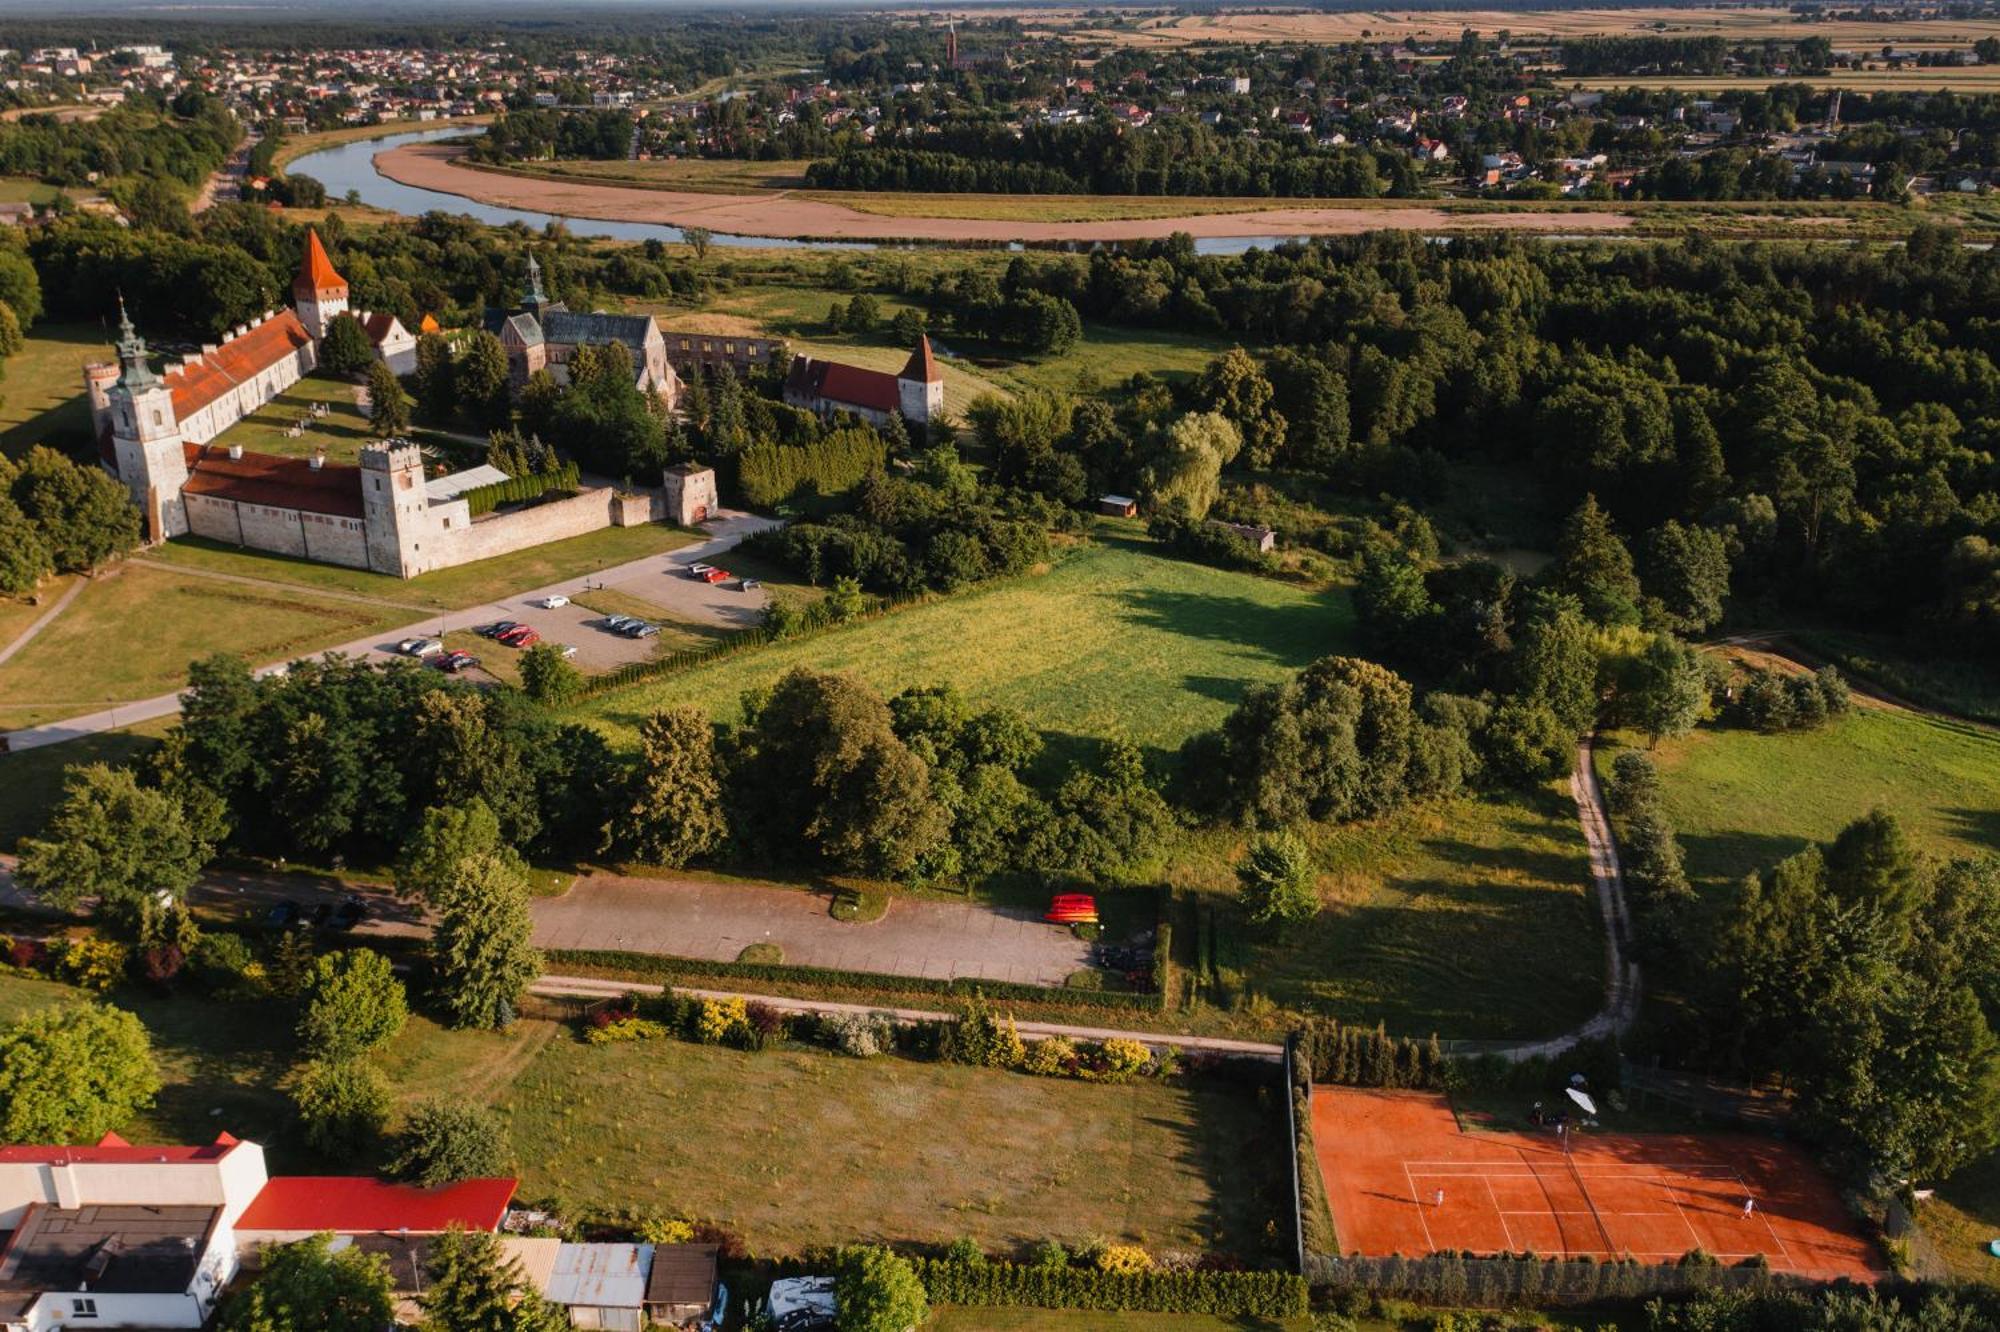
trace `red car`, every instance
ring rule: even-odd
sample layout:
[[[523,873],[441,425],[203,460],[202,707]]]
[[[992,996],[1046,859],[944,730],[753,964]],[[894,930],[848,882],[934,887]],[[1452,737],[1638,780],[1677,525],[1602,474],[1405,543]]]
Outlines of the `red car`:
[[[727,580],[733,576],[727,570],[712,567],[697,575],[700,580],[710,584],[718,584]]]
[[[1063,924],[1094,923],[1099,919],[1094,896],[1087,894],[1058,894],[1053,899],[1051,906],[1044,917],[1046,921]]]
[[[508,646],[519,649],[524,649],[541,641],[539,633],[531,627],[523,626],[500,636],[499,641]]]

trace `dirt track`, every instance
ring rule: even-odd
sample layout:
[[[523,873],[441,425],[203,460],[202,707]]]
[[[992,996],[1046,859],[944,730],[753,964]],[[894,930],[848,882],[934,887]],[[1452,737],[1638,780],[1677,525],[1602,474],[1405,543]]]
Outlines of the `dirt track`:
[[[438,144],[411,144],[379,153],[373,161],[384,176],[407,185],[454,194],[487,204],[593,219],[704,227],[720,232],[783,239],[1087,242],[1162,238],[1180,231],[1199,237],[1341,235],[1388,229],[1433,231],[1518,230],[1565,233],[1621,230],[1633,224],[1630,215],[1599,212],[1449,212],[1440,208],[1276,207],[1168,218],[1049,223],[990,220],[887,217],[867,214],[836,202],[792,196],[784,192],[739,195],[669,191],[508,176],[459,165],[460,148]]]

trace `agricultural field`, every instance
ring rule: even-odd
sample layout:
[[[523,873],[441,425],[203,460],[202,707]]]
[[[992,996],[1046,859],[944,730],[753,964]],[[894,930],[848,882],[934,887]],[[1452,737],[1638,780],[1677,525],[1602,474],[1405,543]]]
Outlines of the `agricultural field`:
[[[1809,842],[1829,840],[1847,823],[1879,806],[1897,815],[1917,846],[1943,857],[2000,852],[2000,730],[1881,707],[1860,707],[1851,715],[1814,731],[1767,735],[1747,730],[1706,726],[1682,740],[1663,742],[1654,754],[1662,775],[1667,819],[1676,830],[1696,885],[1713,892],[1802,848]],[[1597,752],[1600,775],[1608,774],[1617,747],[1601,744]]]
[[[1580,36],[1625,36],[1722,37],[1735,41],[1791,40],[1818,35],[1841,47],[1935,50],[1968,48],[1982,37],[2000,35],[2000,19],[1930,19],[1885,23],[1857,20],[1806,22],[1786,7],[1660,9],[1656,7],[1614,7],[1568,10],[1486,10],[1231,12],[1150,18],[1119,24],[1101,24],[1096,15],[1079,10],[1034,11],[1028,26],[1042,31],[1063,30],[1079,40],[1145,47],[1248,43],[1438,42],[1454,40],[1468,28],[1490,35],[1506,30],[1517,45],[1549,44]]]
[[[11,729],[93,712],[113,703],[140,700],[167,693],[184,684],[189,662],[225,650],[258,664],[306,654],[410,621],[411,613],[401,608],[187,575],[135,559],[101,574],[26,646],[0,666],[0,727]]]
[[[1051,741],[1052,757],[1079,757],[1093,741],[1119,737],[1163,754],[1196,732],[1219,724],[1249,683],[1283,678],[1317,657],[1342,650],[1352,638],[1352,614],[1345,588],[1318,590],[1162,558],[1140,539],[1107,534],[1094,544],[1061,552],[1048,568],[805,639],[782,643],[601,696],[582,706],[618,743],[628,742],[643,718],[664,705],[691,704],[718,718],[733,718],[744,690],[770,683],[794,666],[853,672],[886,694],[917,684],[952,683],[975,705],[1017,709]]]
[[[92,324],[41,324],[30,330],[22,351],[4,362],[5,385],[0,397],[0,453],[17,458],[38,442],[79,455],[92,446],[89,411],[82,380],[82,366],[89,361],[113,359],[114,353],[104,329]]]
[[[1820,88],[1837,88],[1857,92],[1935,92],[1947,90],[1965,94],[2000,92],[2000,67],[1976,65],[1890,68],[1834,69],[1819,74],[1786,76],[1685,74],[1668,76],[1634,75],[1587,77],[1569,81],[1583,89],[1614,90],[1634,88],[1675,91],[1713,95],[1741,89],[1758,89],[1782,83],[1807,83]]]
[[[1534,792],[1498,792],[1415,806],[1370,823],[1304,829],[1315,854],[1324,909],[1311,923],[1280,932],[1250,927],[1235,912],[1233,864],[1240,857],[1243,833],[1224,829],[1198,834],[1177,850],[1169,880],[1197,894],[1178,916],[1174,948],[1207,1002],[1238,1005],[1247,992],[1287,1009],[1362,1023],[1384,1022],[1396,1034],[1484,1039],[1540,1038],[1568,1029],[1594,1013],[1603,993],[1602,925],[1590,886],[1587,857],[1573,802],[1559,783]],[[1212,960],[1202,983],[1204,935]]]

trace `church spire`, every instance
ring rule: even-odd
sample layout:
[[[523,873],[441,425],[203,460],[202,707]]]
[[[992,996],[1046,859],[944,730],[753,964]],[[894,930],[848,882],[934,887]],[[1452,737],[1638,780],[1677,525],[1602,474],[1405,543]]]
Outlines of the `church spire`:
[[[541,269],[532,249],[528,251],[526,271],[527,279],[523,294],[523,305],[538,316],[550,303],[543,289]]]
[[[120,335],[116,345],[121,371],[118,383],[129,390],[138,390],[150,387],[157,382],[149,364],[146,344],[131,320],[121,293],[118,298],[120,317],[119,329]]]

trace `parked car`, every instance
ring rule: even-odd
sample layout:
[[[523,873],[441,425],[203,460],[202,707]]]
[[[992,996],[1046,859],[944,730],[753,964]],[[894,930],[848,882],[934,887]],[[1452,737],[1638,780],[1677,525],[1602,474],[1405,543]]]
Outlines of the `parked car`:
[[[265,913],[264,922],[266,926],[275,929],[289,929],[299,921],[300,913],[297,903],[287,900],[274,903]]]
[[[356,895],[348,893],[334,909],[328,924],[331,929],[344,932],[353,930],[367,918],[368,908],[364,900]]]
[[[474,631],[484,637],[493,638],[498,638],[502,635],[521,626],[517,621],[503,620],[484,626],[479,627]]]
[[[444,671],[455,674],[478,665],[480,660],[471,654],[459,651],[437,659],[435,664]]]
[[[399,652],[409,656],[421,658],[437,653],[443,649],[442,642],[436,638],[418,637],[403,640],[396,646]]]
[[[739,583],[739,591],[748,591],[757,589],[761,587],[761,581],[753,577],[743,577]]]
[[[616,632],[623,632],[626,626],[641,622],[635,617],[622,614],[612,614],[602,617],[599,623],[603,628]]]
[[[312,905],[308,914],[308,920],[314,928],[322,928],[329,922],[333,913],[333,904],[324,901]]]
[[[641,639],[657,636],[660,632],[659,626],[644,622],[638,622],[624,631],[627,637]]]
[[[719,568],[709,567],[706,571],[698,575],[701,581],[711,584],[719,584],[733,576],[727,571]]]
[[[541,641],[541,635],[531,627],[521,626],[501,636],[498,641],[507,646],[518,649],[524,649]]]
[[[573,658],[577,652],[577,647],[566,643],[559,643],[554,645],[559,656],[566,659]]]
[[[567,606],[571,600],[565,595],[555,594],[540,599],[534,603],[542,608],[551,609]]]
[[[712,570],[713,566],[703,563],[695,563],[687,566],[687,575],[694,578],[701,578]]]

